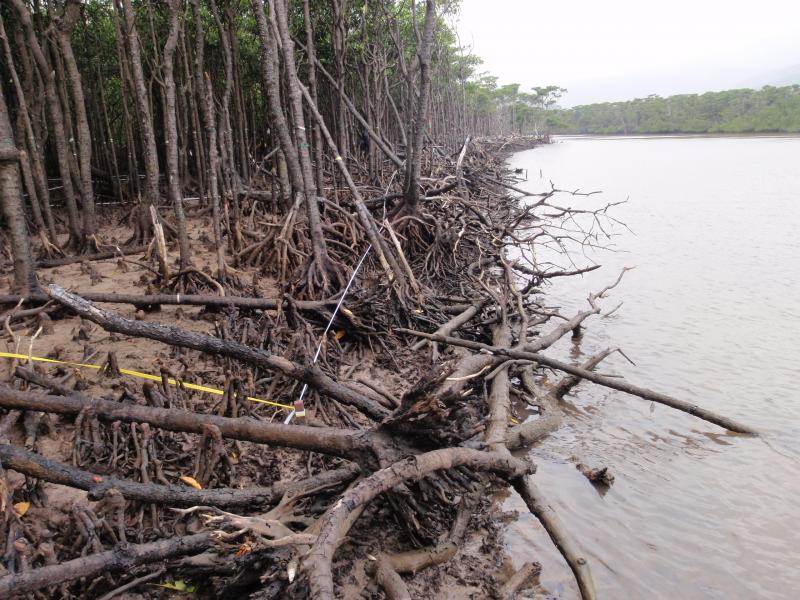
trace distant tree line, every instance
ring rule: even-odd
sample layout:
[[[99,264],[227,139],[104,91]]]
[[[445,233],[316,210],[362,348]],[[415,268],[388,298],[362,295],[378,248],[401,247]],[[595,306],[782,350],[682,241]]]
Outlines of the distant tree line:
[[[601,103],[549,111],[547,120],[550,132],[592,134],[718,133],[773,132],[800,132],[800,84],[783,87],[766,86],[759,90],[739,89],[717,92],[677,95],[664,98],[656,95],[624,102]]]

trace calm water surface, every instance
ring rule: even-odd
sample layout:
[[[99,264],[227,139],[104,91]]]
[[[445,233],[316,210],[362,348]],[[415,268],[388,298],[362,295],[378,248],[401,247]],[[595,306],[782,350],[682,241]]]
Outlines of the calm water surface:
[[[605,347],[620,346],[636,365],[615,354],[601,365],[600,372],[622,374],[630,380],[697,403],[759,428],[762,438],[740,437],[663,406],[584,383],[566,398],[571,405],[563,428],[532,450],[540,485],[589,556],[600,598],[736,599],[800,599],[800,255],[800,138],[741,138],[562,138],[555,144],[516,154],[509,165],[528,170],[527,190],[548,190],[550,181],[560,188],[604,191],[602,195],[560,200],[578,208],[629,199],[613,213],[632,229],[614,228],[616,252],[598,251],[574,259],[582,267],[597,262],[604,267],[581,278],[557,281],[547,292],[547,303],[565,307],[564,314],[586,307],[585,296],[613,281],[622,266],[636,266],[603,304],[608,309],[625,302],[612,316],[591,320],[579,345],[566,338],[550,352],[576,361]],[[575,598],[578,592],[564,563],[516,496],[504,503],[525,515],[507,529],[507,547],[515,562],[538,559],[544,566],[538,597]],[[574,467],[577,460],[593,465],[609,465],[617,482],[602,495]]]

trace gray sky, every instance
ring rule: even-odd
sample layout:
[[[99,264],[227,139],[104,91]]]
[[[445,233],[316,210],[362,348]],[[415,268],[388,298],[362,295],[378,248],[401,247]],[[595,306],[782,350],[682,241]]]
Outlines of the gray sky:
[[[463,0],[457,28],[463,44],[484,60],[483,69],[499,77],[500,83],[521,83],[524,89],[537,85],[558,84],[571,90],[561,103],[565,106],[599,101],[622,100],[654,93],[665,95],[761,85],[786,76],[787,69],[800,78],[800,0],[671,0],[664,2],[627,0]]]

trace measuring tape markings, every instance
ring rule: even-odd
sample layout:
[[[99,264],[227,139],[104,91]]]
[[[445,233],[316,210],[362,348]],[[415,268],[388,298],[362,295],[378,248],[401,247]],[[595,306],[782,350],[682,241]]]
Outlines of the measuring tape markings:
[[[94,369],[99,370],[103,368],[103,365],[79,363],[48,358],[8,352],[0,352],[0,358],[16,359],[55,364],[61,364],[74,367]],[[219,389],[199,384],[195,384],[181,381],[179,382],[172,378],[168,378],[167,383],[174,386],[179,386],[185,389],[210,393],[216,395],[223,395],[224,391]],[[130,369],[120,368],[119,370],[122,374],[142,379],[158,382],[163,382],[162,377]],[[281,408],[290,411],[294,410],[294,406],[279,403],[254,397],[247,396],[246,399],[253,402],[260,403]]]

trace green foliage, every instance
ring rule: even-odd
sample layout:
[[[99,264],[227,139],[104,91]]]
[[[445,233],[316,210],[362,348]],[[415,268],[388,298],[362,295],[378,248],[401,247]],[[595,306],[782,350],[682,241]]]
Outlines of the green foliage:
[[[800,132],[800,85],[782,87],[766,86],[760,90],[740,89],[700,94],[680,95],[664,98],[654,95],[632,101],[596,104],[575,107],[571,109],[554,111],[561,121],[553,130],[564,133],[601,134],[715,133],[778,132]]]

